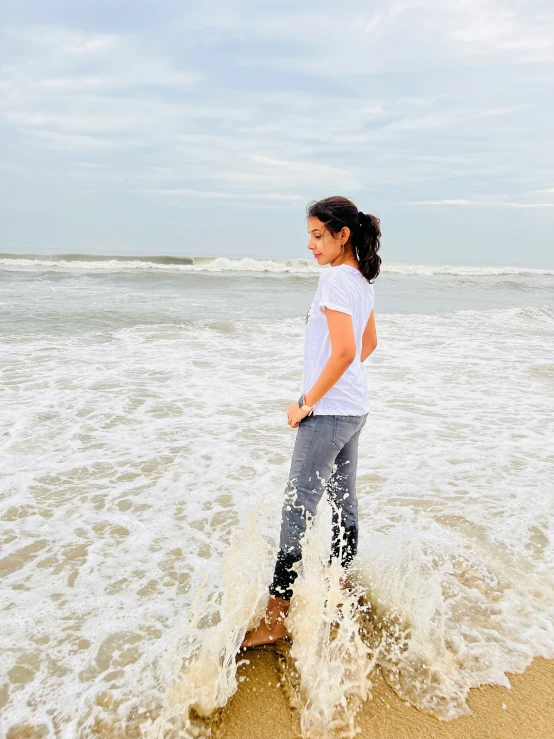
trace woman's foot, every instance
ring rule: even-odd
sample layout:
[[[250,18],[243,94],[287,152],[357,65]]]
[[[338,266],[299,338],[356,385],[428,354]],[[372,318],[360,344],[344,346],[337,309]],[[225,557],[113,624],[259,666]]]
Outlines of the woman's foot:
[[[268,644],[272,644],[288,636],[288,632],[284,623],[288,613],[290,602],[282,599],[270,596],[265,616],[261,621],[257,628],[248,633],[242,643],[240,648],[245,648],[259,646]]]
[[[262,619],[260,625],[255,629],[247,634],[241,645],[241,648],[246,648],[270,644],[272,644],[286,637],[289,634],[283,624],[276,625],[271,627],[266,624],[265,619]]]

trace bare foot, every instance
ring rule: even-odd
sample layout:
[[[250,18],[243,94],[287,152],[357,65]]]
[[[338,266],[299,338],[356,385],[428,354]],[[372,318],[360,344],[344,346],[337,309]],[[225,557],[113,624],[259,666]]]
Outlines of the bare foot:
[[[242,643],[240,648],[245,648],[264,645],[268,644],[272,644],[288,636],[288,632],[285,626],[284,622],[288,613],[290,602],[279,598],[270,597],[265,616],[261,621],[257,628],[248,633]]]
[[[287,636],[288,632],[283,624],[276,625],[271,627],[266,624],[265,619],[262,619],[260,625],[254,630],[247,634],[241,645],[242,648],[246,648],[274,643],[279,640]]]

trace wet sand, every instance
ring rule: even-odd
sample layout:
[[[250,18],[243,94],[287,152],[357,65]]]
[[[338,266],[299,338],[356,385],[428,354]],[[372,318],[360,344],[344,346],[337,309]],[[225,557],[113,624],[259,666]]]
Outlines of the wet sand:
[[[471,691],[468,700],[473,713],[445,723],[423,713],[399,699],[377,671],[373,676],[373,698],[366,703],[356,719],[361,731],[359,738],[369,739],[554,739],[554,661],[537,658],[522,675],[509,675],[511,689],[485,685]],[[251,650],[246,656],[250,661],[250,665],[241,665],[237,674],[246,678],[223,711],[218,735],[219,739],[298,739],[299,725],[284,693],[277,685],[280,675],[278,670],[276,652],[269,650]]]

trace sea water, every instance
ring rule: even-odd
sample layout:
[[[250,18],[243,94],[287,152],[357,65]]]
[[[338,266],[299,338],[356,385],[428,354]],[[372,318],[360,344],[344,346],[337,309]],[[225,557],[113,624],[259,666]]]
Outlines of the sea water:
[[[209,735],[209,719],[237,689],[237,650],[244,633],[263,613],[277,544],[281,506],[295,435],[286,422],[286,407],[299,396],[304,320],[322,269],[305,260],[188,260],[176,258],[0,255],[0,577],[0,735],[24,726],[36,737],[160,737]],[[294,640],[285,661],[283,680],[306,737],[325,736],[331,727],[344,737],[355,735],[355,711],[371,694],[371,674],[378,666],[400,697],[444,720],[466,713],[468,689],[484,682],[510,685],[505,673],[522,671],[535,655],[554,656],[554,270],[386,265],[375,286],[378,348],[366,363],[372,408],[361,438],[358,478],[360,549],[348,592],[339,589],[340,570],[324,568],[329,540],[329,511],[325,502],[308,536],[289,623]]]

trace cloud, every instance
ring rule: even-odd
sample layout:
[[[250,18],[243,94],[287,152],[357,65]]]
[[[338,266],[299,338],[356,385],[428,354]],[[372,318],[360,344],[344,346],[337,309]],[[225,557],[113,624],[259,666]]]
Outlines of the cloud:
[[[427,130],[461,125],[469,121],[486,118],[500,116],[506,116],[511,114],[518,109],[518,105],[508,107],[475,109],[466,109],[454,107],[432,114],[417,117],[401,119],[393,122],[387,127],[392,130],[404,131]]]
[[[554,208],[554,203],[529,203],[509,201],[499,200],[473,199],[447,199],[443,200],[427,200],[410,202],[409,205],[453,206],[501,207],[512,208],[520,208],[524,209],[531,208]]]
[[[502,54],[510,64],[516,61],[522,63],[546,63],[554,60],[554,12],[543,3],[531,2],[524,4],[513,2],[500,2],[493,0],[474,0],[463,4],[456,14],[456,27],[450,30],[451,38],[461,43],[467,54],[476,54],[490,56]]]
[[[283,160],[258,153],[249,154],[245,157],[241,171],[231,171],[215,173],[214,178],[236,184],[245,182],[270,185],[271,183],[285,185],[292,187],[296,185],[312,185],[317,182],[319,186],[342,188],[355,190],[361,188],[361,183],[353,170],[304,160]]]
[[[281,202],[286,201],[306,200],[306,196],[295,194],[269,193],[232,193],[221,191],[202,191],[191,189],[155,189],[143,191],[157,195],[166,196],[173,198],[198,198],[203,199],[244,200],[275,201]]]
[[[465,206],[472,205],[476,204],[476,201],[465,199],[446,199],[444,200],[434,200],[416,201],[408,203],[411,205],[458,205]]]
[[[78,9],[60,3],[48,14],[49,24],[42,24],[39,0],[24,0],[25,13],[7,12],[0,50],[0,133],[5,144],[1,163],[6,197],[23,211],[39,202],[46,191],[66,200],[93,189],[106,204],[129,214],[163,207],[165,203],[214,199],[232,204],[273,204],[284,209],[329,193],[342,193],[375,208],[451,207],[512,208],[550,208],[548,193],[554,167],[548,122],[552,119],[551,13],[541,1],[414,0],[410,3],[378,0],[369,7],[360,0],[348,1],[339,14],[328,0],[273,12],[249,0],[220,1],[193,9],[164,0],[155,9],[124,2],[125,14],[106,13],[103,5],[84,0]]]
[[[195,69],[180,70],[171,59],[151,48],[140,39],[132,35],[74,32],[66,28],[53,26],[18,29],[9,28],[4,32],[6,39],[17,51],[12,55],[17,64],[5,65],[0,70],[0,84],[19,98],[29,99],[45,90],[50,93],[57,89],[60,93],[84,90],[108,91],[144,88],[153,85],[157,87],[187,87],[201,83],[202,75]]]

